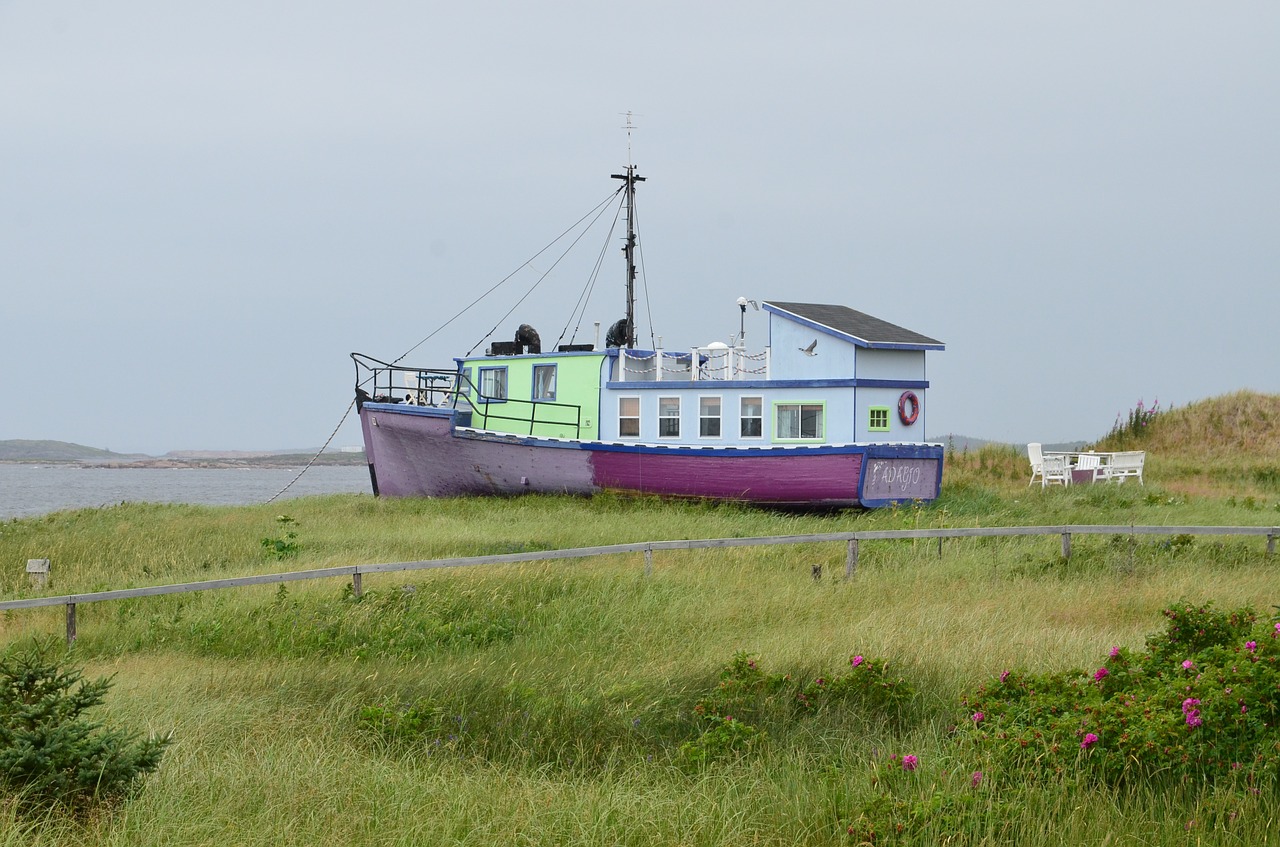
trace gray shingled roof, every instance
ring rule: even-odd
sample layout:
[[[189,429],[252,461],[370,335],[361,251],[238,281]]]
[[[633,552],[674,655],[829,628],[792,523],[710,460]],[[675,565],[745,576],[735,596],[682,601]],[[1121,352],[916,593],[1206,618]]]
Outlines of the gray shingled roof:
[[[838,305],[767,301],[763,305],[798,317],[805,321],[827,328],[847,337],[861,346],[873,347],[892,346],[943,349],[942,342],[850,308]]]

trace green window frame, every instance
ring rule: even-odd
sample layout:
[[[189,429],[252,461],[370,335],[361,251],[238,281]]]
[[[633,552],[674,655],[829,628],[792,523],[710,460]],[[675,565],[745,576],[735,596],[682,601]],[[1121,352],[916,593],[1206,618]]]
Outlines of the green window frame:
[[[774,441],[822,441],[825,437],[825,404],[818,402],[774,403]]]
[[[869,408],[868,430],[872,432],[886,432],[890,431],[890,408],[886,406],[873,406]]]

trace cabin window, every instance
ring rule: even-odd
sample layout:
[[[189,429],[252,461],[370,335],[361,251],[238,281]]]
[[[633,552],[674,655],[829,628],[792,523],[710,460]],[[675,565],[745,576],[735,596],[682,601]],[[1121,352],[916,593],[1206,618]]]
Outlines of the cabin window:
[[[890,411],[889,407],[870,407],[869,414],[869,421],[868,430],[875,432],[886,432],[890,430]]]
[[[472,369],[469,367],[461,368],[455,391],[456,395],[464,399],[469,398],[471,391]]]
[[[762,437],[763,402],[762,397],[741,397],[740,402],[740,435],[744,438],[757,438]]]
[[[479,368],[480,381],[479,390],[481,400],[494,401],[504,401],[507,397],[507,367],[496,367],[494,368]]]
[[[721,434],[721,412],[722,402],[720,397],[700,397],[699,402],[699,436],[706,438],[719,438]]]
[[[556,372],[557,366],[553,364],[535,365],[533,369],[533,400],[556,400]]]
[[[619,437],[636,438],[640,437],[640,397],[619,397],[619,404],[618,431]]]
[[[658,401],[658,434],[660,438],[678,438],[680,434],[680,397],[660,397]]]
[[[822,404],[804,403],[793,403],[791,404],[776,404],[775,409],[775,439],[806,440],[823,439],[824,435],[823,419],[824,415],[824,408]]]

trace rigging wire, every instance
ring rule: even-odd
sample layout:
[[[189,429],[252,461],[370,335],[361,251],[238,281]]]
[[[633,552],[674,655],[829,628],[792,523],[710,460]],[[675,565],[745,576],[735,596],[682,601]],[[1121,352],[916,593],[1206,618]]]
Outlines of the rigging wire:
[[[582,222],[593,215],[599,216],[600,211],[612,201],[616,193],[615,191],[594,207],[549,243],[453,316],[390,363],[394,365],[398,363],[419,347],[444,329],[508,281],[563,238],[578,227]],[[482,343],[488,335],[476,344]]]
[[[614,217],[597,257],[591,273],[571,313],[556,342],[557,347],[568,331],[570,323],[574,324],[573,333],[570,337],[570,343],[574,342],[580,329],[582,320],[585,316],[585,310],[598,280],[603,263],[622,211],[622,207],[620,203],[616,209]]]
[[[639,255],[639,270],[644,296],[646,315],[648,320],[651,345],[653,349],[657,350],[651,306],[651,301],[647,284],[647,275],[645,270],[644,261],[643,242],[637,234],[637,251]],[[633,207],[632,215],[637,218],[635,230],[639,233],[638,218]]]
[[[538,287],[585,235],[604,212],[607,201],[597,206],[593,211],[596,212],[596,217],[566,246],[564,250],[547,269],[535,282],[524,295],[519,298],[506,313],[502,315],[493,327],[467,351],[466,356],[470,356],[478,346],[482,344],[496,332],[499,325],[511,315]],[[532,259],[524,264],[528,265]],[[582,223],[581,222],[585,217],[577,222]],[[548,249],[544,248],[540,253]]]
[[[579,226],[583,221],[594,215],[598,219],[608,205],[621,190],[621,188],[613,192],[531,257],[469,304],[391,362],[390,364],[395,365],[448,326],[489,295],[499,288],[550,248]],[[329,437],[324,444],[292,480],[264,503],[271,503],[282,495],[291,487],[310,469],[332,442],[355,405],[355,399],[353,398]],[[582,238],[581,234],[573,241],[574,245]],[[521,302],[526,298],[521,298]]]

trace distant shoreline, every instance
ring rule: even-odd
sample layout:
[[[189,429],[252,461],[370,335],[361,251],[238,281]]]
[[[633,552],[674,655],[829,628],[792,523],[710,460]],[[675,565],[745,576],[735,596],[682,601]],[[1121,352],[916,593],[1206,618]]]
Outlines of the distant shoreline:
[[[277,454],[247,457],[212,456],[196,458],[155,457],[124,461],[104,461],[44,458],[0,459],[0,464],[19,465],[53,465],[91,469],[245,469],[296,468],[311,464],[317,466],[362,466],[366,464],[363,452],[353,453],[325,453],[315,458],[310,454]]]

